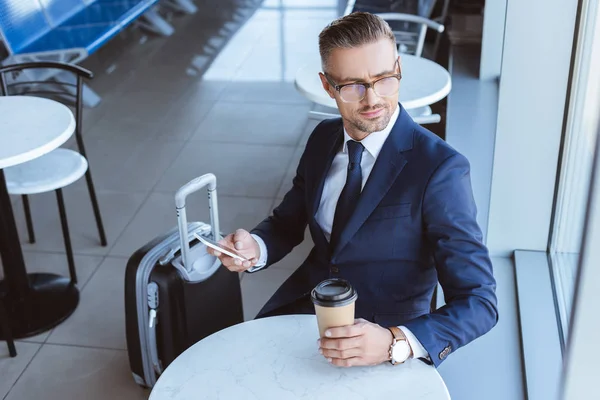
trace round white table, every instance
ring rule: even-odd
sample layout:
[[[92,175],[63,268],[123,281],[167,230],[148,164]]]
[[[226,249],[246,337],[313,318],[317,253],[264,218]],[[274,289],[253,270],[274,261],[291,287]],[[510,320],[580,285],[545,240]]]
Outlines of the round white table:
[[[22,338],[32,336],[48,330],[65,320],[76,309],[79,299],[79,292],[75,285],[67,278],[55,274],[39,273],[27,274],[3,169],[29,161],[48,153],[66,142],[75,131],[75,119],[69,108],[55,101],[47,99],[27,96],[0,97],[0,251],[4,273],[4,280],[0,282],[0,293],[4,298],[14,338]]]
[[[413,109],[428,106],[446,97],[451,89],[451,78],[449,72],[438,64],[427,59],[407,54],[401,54],[402,79],[400,84],[399,101],[405,109]],[[335,100],[331,98],[323,88],[318,73],[322,70],[319,58],[315,58],[298,70],[295,80],[296,89],[310,100],[320,105],[337,108]]]
[[[354,400],[396,398],[430,400],[449,400],[450,396],[442,379],[435,368],[415,359],[397,366],[386,363],[372,367],[341,368],[331,365],[317,351],[318,328],[315,315],[287,315],[250,321],[225,329],[202,340],[180,355],[162,374],[153,389],[149,400],[241,399],[250,400],[311,399],[335,399]]]

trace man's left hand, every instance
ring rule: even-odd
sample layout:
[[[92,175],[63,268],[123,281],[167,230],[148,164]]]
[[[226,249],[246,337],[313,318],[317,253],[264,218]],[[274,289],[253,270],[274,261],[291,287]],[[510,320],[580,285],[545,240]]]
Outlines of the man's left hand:
[[[319,352],[333,364],[342,367],[376,365],[389,360],[389,350],[393,340],[392,333],[387,329],[363,319],[356,319],[354,325],[334,328],[330,328],[325,332],[325,336],[319,340]]]

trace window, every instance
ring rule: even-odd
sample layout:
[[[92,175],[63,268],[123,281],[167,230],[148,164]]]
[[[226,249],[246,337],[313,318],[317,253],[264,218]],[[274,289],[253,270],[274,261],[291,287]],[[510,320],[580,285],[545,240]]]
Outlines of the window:
[[[600,56],[597,31],[600,20],[598,14],[600,7],[600,0],[584,0],[582,4],[581,17],[576,48],[566,125],[564,133],[552,229],[549,246],[552,275],[554,283],[555,295],[564,345],[567,341],[574,290],[584,227],[593,160],[596,145],[598,116],[600,105],[598,96],[600,85]]]

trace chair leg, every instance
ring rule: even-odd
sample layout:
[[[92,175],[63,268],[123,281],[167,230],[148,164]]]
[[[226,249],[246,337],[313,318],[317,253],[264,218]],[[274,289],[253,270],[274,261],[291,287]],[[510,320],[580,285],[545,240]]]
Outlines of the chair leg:
[[[70,237],[68,224],[64,202],[63,194],[61,189],[57,189],[56,193],[60,216],[67,257],[69,270],[72,282],[77,284],[77,279],[74,260]]]
[[[2,332],[8,346],[9,352],[10,357],[16,357],[17,354],[15,344],[12,335],[10,325],[10,321],[8,317],[7,313],[0,299],[0,328],[2,328]]]
[[[35,233],[34,231],[29,202],[28,196],[26,195],[22,195],[22,200],[27,227],[28,234],[29,238],[29,242],[32,244],[35,243]]]
[[[86,180],[89,193],[99,233],[101,245],[103,246],[107,246],[107,241],[102,220],[93,182],[90,170],[88,165],[88,169],[86,173]]]

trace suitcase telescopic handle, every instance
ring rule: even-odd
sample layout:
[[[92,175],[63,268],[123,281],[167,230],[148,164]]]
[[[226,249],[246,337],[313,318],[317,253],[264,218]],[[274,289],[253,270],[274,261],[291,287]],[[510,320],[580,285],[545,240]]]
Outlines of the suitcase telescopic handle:
[[[208,186],[209,207],[211,228],[213,240],[217,241],[220,240],[220,234],[217,199],[217,180],[214,174],[209,173],[194,179],[183,186],[176,192],[175,199],[178,221],[178,225],[181,244],[182,263],[185,269],[191,272],[194,267],[189,262],[189,243],[187,222],[186,209],[186,200],[189,195],[198,191]]]

